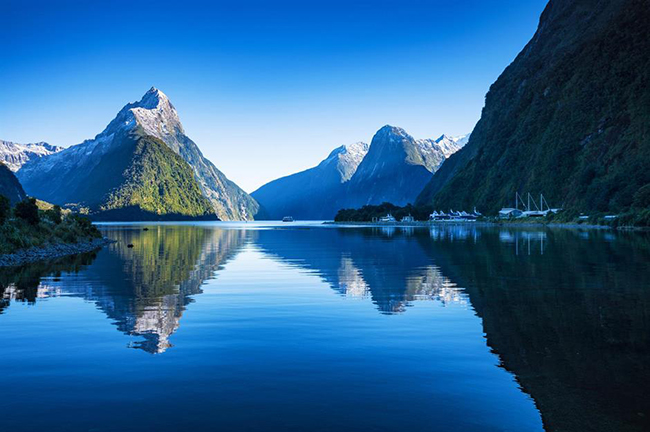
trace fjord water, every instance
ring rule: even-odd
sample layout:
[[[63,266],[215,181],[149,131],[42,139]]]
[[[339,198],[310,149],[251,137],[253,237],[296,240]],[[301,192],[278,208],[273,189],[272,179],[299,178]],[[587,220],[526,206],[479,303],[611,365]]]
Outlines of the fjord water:
[[[196,224],[102,225],[102,232],[117,242],[96,253],[0,272],[0,370],[1,430],[96,431],[248,430],[461,431],[638,431],[650,429],[650,240],[645,234],[555,229],[529,229],[459,226],[420,228],[364,228],[321,226],[316,224]]]

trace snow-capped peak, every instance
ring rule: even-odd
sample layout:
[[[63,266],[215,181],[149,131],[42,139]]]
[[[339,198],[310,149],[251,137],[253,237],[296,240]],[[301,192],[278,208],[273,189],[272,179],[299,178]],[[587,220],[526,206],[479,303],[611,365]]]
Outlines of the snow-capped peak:
[[[362,142],[358,142],[338,147],[331,152],[326,159],[321,162],[319,166],[324,167],[330,164],[334,163],[341,176],[341,182],[345,182],[349,180],[367,153],[369,148],[369,144]]]
[[[140,101],[135,103],[135,107],[138,107],[146,109],[153,109],[158,108],[161,104],[170,103],[168,97],[161,91],[155,87],[151,87],[145,94]]]
[[[454,137],[444,134],[437,139],[433,141],[437,147],[441,150],[446,158],[447,158],[464,146],[467,141],[469,137],[469,134]]]
[[[129,131],[140,125],[146,134],[156,137],[164,141],[175,150],[177,150],[177,136],[186,134],[185,133],[176,110],[167,97],[163,92],[152,86],[139,101],[128,104],[122,108],[113,121],[106,127],[104,131],[95,138],[96,141],[100,141],[105,138],[109,138],[120,131]]]
[[[471,134],[470,132],[469,134],[467,134],[451,137],[451,139],[457,143],[461,148],[469,141]]]
[[[11,170],[15,172],[31,159],[43,157],[63,150],[63,148],[43,142],[31,143],[23,144],[0,140],[0,161],[4,162]]]

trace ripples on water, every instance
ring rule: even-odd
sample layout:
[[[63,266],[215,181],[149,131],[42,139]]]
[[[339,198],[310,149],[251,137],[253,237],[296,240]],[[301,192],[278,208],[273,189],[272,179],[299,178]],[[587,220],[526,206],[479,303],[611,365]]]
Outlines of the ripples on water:
[[[118,226],[103,225],[104,234],[118,241],[98,252],[0,272],[0,393],[3,430],[276,430],[601,431],[650,430],[650,242],[645,234],[567,230],[501,229],[458,225],[423,228],[341,228],[310,225],[235,224],[205,223]]]

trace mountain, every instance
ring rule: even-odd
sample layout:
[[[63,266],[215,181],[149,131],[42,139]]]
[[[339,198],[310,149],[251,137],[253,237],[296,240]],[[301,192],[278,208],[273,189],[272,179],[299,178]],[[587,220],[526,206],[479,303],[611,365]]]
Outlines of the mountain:
[[[0,162],[0,195],[2,195],[9,199],[12,205],[14,205],[18,202],[23,200],[26,196],[22,186],[14,174],[4,163]]]
[[[400,128],[387,125],[380,129],[373,138],[367,154],[346,186],[344,195],[339,204],[339,208],[354,208],[369,204],[380,204],[386,201],[399,206],[414,202],[419,193],[446,159],[461,147],[458,143],[445,135],[436,140],[424,139],[417,140]]]
[[[360,141],[353,144],[340,146],[334,150],[317,166],[295,174],[280,178],[266,184],[251,194],[265,210],[270,219],[278,219],[290,214],[296,218],[310,220],[331,219],[338,210],[336,203],[340,196],[342,185],[349,181],[368,151],[369,145]]]
[[[50,202],[61,204],[75,203],[97,212],[115,208],[112,206],[147,202],[141,209],[153,216],[197,216],[203,212],[203,201],[194,195],[193,187],[183,191],[192,206],[178,213],[181,209],[170,195],[175,190],[180,193],[182,188],[192,183],[185,176],[185,166],[189,168],[201,194],[209,201],[214,213],[222,220],[251,219],[259,210],[259,205],[204,157],[196,144],[186,136],[176,110],[165,94],[152,87],[139,102],[127,104],[108,125],[105,130],[94,138],[46,157],[29,161],[18,171],[17,175],[28,193]],[[138,177],[142,183],[136,187],[134,179],[124,177],[139,171],[138,163],[148,164],[146,172],[153,177]],[[142,192],[132,198],[125,197],[124,192],[138,189]],[[167,165],[157,166],[163,159],[175,154],[181,157],[169,159]],[[164,179],[165,187],[161,182],[157,197],[154,186]],[[167,152],[159,146],[161,142],[172,152]],[[132,153],[139,148],[140,154]]]
[[[136,132],[132,132],[121,142],[120,151],[107,157],[96,166],[88,183],[83,184],[80,196],[86,197],[84,203],[97,213],[94,218],[102,220],[138,220],[159,219],[176,220],[194,218],[214,219],[214,210],[209,200],[204,196],[191,168],[180,156],[175,153],[162,141],[154,137]],[[107,178],[103,174],[110,174],[121,161],[128,161],[120,170],[122,175],[117,178],[114,186],[102,192],[101,185],[93,181],[95,176],[100,179]]]
[[[457,144],[458,148],[459,149],[463,147],[468,143],[471,136],[471,134],[466,134],[462,135],[456,136],[449,138]]]
[[[262,206],[270,219],[278,219],[291,214],[294,218],[311,220],[332,219],[341,208],[361,207],[366,204],[380,204],[386,201],[399,205],[403,205],[413,201],[433,174],[446,159],[462,147],[466,136],[454,137],[443,135],[437,139],[415,139],[400,128],[386,125],[376,133],[370,145],[361,142],[336,148],[316,167],[269,182],[251,194]]]
[[[467,145],[444,164],[417,199],[419,204],[432,204],[437,208],[478,208],[485,213],[494,213],[502,206],[512,205],[515,192],[543,193],[550,205],[580,211],[621,212],[633,206],[647,207],[650,185],[650,136],[648,129],[650,112],[650,39],[647,28],[650,17],[650,2],[638,0],[550,0],[541,17],[537,32],[523,50],[490,88],[481,117]]]
[[[22,144],[0,140],[0,161],[4,162],[7,167],[13,171],[16,172],[20,167],[31,159],[46,156],[63,150],[63,147],[54,146],[44,142]]]

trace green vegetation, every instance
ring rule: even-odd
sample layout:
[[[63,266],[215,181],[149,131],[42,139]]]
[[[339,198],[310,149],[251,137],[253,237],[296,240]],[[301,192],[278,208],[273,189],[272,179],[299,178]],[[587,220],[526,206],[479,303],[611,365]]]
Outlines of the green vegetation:
[[[12,253],[18,250],[61,243],[76,243],[80,241],[96,239],[101,237],[100,233],[87,218],[74,214],[68,214],[63,218],[60,207],[54,206],[48,210],[39,210],[34,198],[28,198],[16,204],[13,209],[3,206],[3,203],[8,202],[7,198],[0,195],[0,254]]]
[[[479,218],[479,221],[500,224],[526,224],[563,225],[563,224],[596,226],[616,228],[645,228],[650,227],[650,209],[634,206],[628,211],[618,215],[613,215],[603,212],[597,212],[586,216],[575,210],[563,210],[556,213],[550,213],[545,217],[501,219],[496,216],[484,217]],[[371,222],[390,213],[398,220],[408,215],[413,216],[416,221],[429,221],[429,216],[434,210],[432,206],[413,205],[409,204],[403,207],[386,202],[379,205],[367,205],[357,209],[340,209],[335,218],[335,222]]]
[[[379,205],[367,205],[357,209],[342,209],[335,215],[335,222],[371,222],[375,218],[379,218],[385,216],[389,213],[393,215],[398,221],[404,217],[410,215],[414,217],[416,221],[427,221],[433,210],[432,206],[414,206],[410,204],[403,207],[398,206],[385,202]]]
[[[199,217],[213,214],[213,209],[208,199],[204,197],[189,165],[160,140],[150,136],[142,136],[137,139],[130,164],[122,174],[124,181],[116,188],[107,195],[99,210],[104,211],[125,208],[136,208],[153,216],[178,215],[193,217]]]
[[[31,225],[37,225],[40,220],[39,210],[34,198],[28,198],[18,203],[17,203],[14,209],[14,216],[22,220]]]
[[[538,33],[489,90],[482,116],[467,146],[447,161],[418,198],[417,204],[431,203],[437,208],[471,208],[475,206],[485,214],[496,214],[499,208],[512,205],[515,192],[544,193],[550,205],[588,214],[621,214],[618,223],[647,224],[650,206],[650,112],[650,39],[647,32],[650,10],[643,2],[628,0],[611,0],[593,8],[593,2],[582,0],[559,0],[550,3],[542,16]]]
[[[2,195],[0,195],[0,225],[4,224],[7,219],[10,215],[11,211],[11,207],[10,202],[8,198]]]

